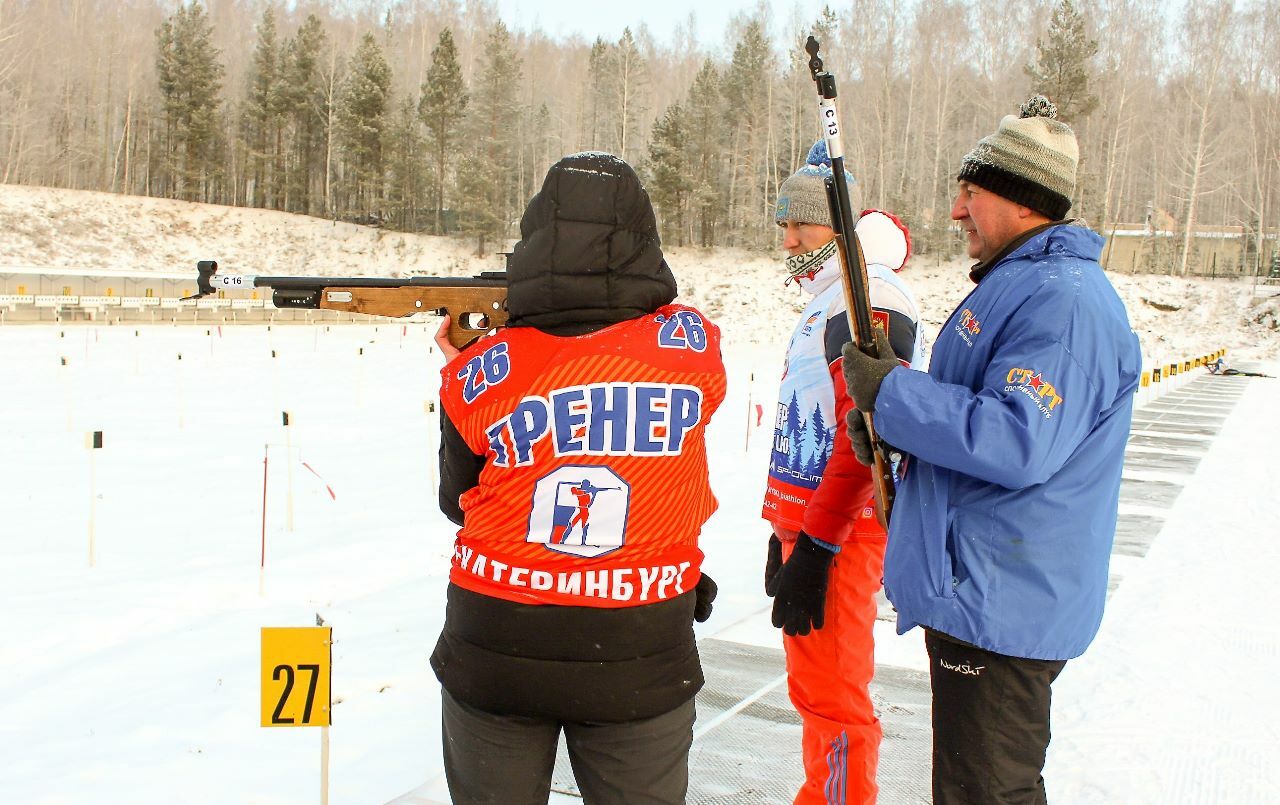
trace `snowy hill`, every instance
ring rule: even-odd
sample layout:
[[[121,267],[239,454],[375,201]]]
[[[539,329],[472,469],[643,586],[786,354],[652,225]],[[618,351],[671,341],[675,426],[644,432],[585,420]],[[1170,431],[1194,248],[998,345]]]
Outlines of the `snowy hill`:
[[[216,259],[228,271],[259,274],[378,275],[465,275],[500,267],[497,256],[476,257],[470,240],[400,233],[287,213],[83,191],[0,185],[0,266],[185,270],[199,259]],[[1254,286],[1252,281],[1181,279],[1165,276],[1112,274],[1112,281],[1125,301],[1148,358],[1155,363],[1181,360],[1225,347],[1237,358],[1273,359],[1280,350],[1280,287]],[[720,323],[730,344],[778,344],[786,340],[801,303],[800,292],[782,285],[783,274],[776,255],[730,249],[668,248],[665,253],[680,283],[682,301],[698,306]],[[965,276],[970,260],[959,259],[941,263],[915,258],[904,271],[924,309],[926,338],[931,338],[971,286]]]

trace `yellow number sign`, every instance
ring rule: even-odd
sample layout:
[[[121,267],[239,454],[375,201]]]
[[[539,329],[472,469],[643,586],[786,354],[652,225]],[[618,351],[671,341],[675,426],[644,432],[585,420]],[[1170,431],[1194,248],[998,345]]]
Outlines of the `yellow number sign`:
[[[326,727],[330,725],[331,679],[331,627],[262,627],[261,632],[261,726],[266,727]]]

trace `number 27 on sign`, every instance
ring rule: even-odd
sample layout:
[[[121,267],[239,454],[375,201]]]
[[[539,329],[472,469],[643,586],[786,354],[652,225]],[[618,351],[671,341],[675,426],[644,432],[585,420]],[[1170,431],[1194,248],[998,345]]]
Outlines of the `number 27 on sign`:
[[[261,631],[261,726],[266,727],[326,727],[330,725],[331,660],[331,627],[263,627]]]

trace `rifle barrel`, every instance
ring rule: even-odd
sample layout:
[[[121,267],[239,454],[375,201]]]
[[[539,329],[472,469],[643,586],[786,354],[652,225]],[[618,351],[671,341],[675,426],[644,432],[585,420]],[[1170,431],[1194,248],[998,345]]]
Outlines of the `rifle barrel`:
[[[804,47],[810,57],[809,66],[819,97],[820,118],[832,168],[832,176],[825,181],[833,231],[837,244],[846,304],[846,313],[854,343],[863,352],[873,357],[889,357],[878,355],[870,304],[869,285],[864,255],[855,228],[847,184],[844,174],[844,160],[836,99],[837,95],[834,76],[823,68],[819,44],[815,37],[809,36]],[[862,412],[869,436],[880,449],[874,451],[872,474],[874,488],[877,519],[887,530],[895,495],[892,465],[885,456],[884,444],[877,434],[872,413]]]
[[[254,287],[269,287],[277,289],[295,289],[316,290],[333,287],[396,288],[408,286],[425,287],[504,287],[507,281],[501,275],[497,278],[482,275],[478,277],[460,277],[456,278],[421,276],[402,278],[372,277],[305,277],[297,276],[283,277],[255,276],[251,277]]]
[[[278,309],[318,309],[395,318],[421,313],[450,315],[449,340],[460,348],[476,337],[506,323],[508,317],[506,307],[507,283],[505,272],[486,272],[470,277],[444,277],[418,276],[403,278],[377,277],[340,277],[270,276],[218,274],[216,261],[198,261],[198,293],[186,299],[196,299],[224,290],[272,289],[272,303]]]

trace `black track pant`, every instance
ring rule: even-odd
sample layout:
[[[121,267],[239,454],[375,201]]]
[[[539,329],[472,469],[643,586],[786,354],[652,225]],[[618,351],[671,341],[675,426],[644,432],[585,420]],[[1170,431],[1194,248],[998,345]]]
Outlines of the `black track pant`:
[[[950,639],[927,629],[925,641],[929,656],[933,701],[933,800],[936,805],[1042,805],[1047,802],[1042,772],[1050,739],[1051,685],[1065,665],[1065,661],[1046,661],[1005,656]]]
[[[495,715],[473,708],[442,690],[444,761],[447,782],[454,805],[489,803],[497,805],[544,805],[548,800],[559,735],[563,728],[576,782],[586,805],[684,805],[688,784],[688,759],[696,710],[692,699],[665,714],[638,721],[618,723],[563,723],[553,719]]]

